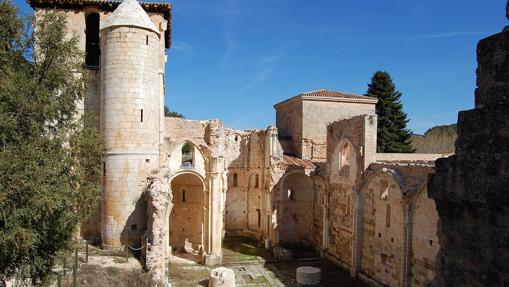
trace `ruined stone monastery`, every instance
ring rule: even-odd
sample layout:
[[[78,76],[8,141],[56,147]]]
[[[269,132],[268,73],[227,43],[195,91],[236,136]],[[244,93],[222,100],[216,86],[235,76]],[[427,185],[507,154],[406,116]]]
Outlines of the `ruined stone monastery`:
[[[424,286],[434,278],[435,256],[439,248],[437,233],[437,212],[434,200],[428,198],[427,177],[434,169],[435,160],[444,156],[437,154],[384,154],[376,152],[377,118],[374,107],[378,99],[327,90],[304,92],[274,105],[276,113],[276,126],[261,130],[242,131],[224,127],[220,120],[191,120],[164,117],[165,74],[166,50],[171,46],[171,5],[166,3],[139,3],[134,0],[121,2],[98,0],[27,0],[38,14],[48,10],[59,10],[67,15],[70,33],[76,33],[86,54],[86,63],[91,79],[90,91],[83,104],[83,110],[99,115],[97,123],[105,139],[104,190],[100,212],[82,226],[81,236],[89,239],[98,238],[104,248],[118,248],[126,245],[143,246],[147,265],[160,279],[165,278],[167,257],[173,251],[183,249],[202,255],[204,265],[220,264],[222,259],[222,240],[226,234],[248,236],[257,239],[268,247],[306,246],[315,249],[321,256],[350,270],[351,274],[371,283],[392,286]]]

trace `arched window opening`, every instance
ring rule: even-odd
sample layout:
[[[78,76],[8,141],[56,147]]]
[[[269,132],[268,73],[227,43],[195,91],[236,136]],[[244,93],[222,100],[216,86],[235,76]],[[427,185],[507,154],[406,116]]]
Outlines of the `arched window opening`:
[[[288,193],[287,195],[289,200],[292,201],[294,200],[294,194],[293,190],[289,189],[288,188]]]
[[[381,180],[380,183],[380,198],[383,200],[387,200],[389,194],[389,190],[388,181],[386,180]]]
[[[391,224],[391,207],[389,203],[387,203],[386,208],[386,227],[389,228],[390,228]]]
[[[256,210],[257,214],[257,221],[258,225],[256,226],[261,227],[261,210],[259,209]]]
[[[237,173],[234,173],[233,176],[233,187],[238,187],[238,177]]]
[[[190,143],[185,143],[182,148],[182,168],[193,168],[193,148]]]
[[[350,167],[351,163],[350,154],[351,154],[350,147],[348,143],[344,143],[344,144],[341,149],[340,162],[340,175],[345,176],[349,176],[350,172]]]
[[[85,53],[86,51],[85,63],[87,68],[91,68],[93,69],[99,66],[100,49],[99,42],[99,26],[100,18],[98,13],[92,13],[86,16],[86,28],[85,32],[86,36]]]
[[[184,188],[182,191],[182,202],[186,202],[186,191]]]
[[[259,176],[257,173],[255,176],[255,183],[254,187],[257,188],[259,188]]]

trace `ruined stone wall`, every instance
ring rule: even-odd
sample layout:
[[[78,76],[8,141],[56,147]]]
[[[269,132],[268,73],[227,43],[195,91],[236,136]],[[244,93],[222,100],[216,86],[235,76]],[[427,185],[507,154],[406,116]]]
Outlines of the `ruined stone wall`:
[[[326,200],[327,212],[327,222],[324,228],[327,228],[327,242],[323,247],[326,251],[328,256],[344,265],[351,266],[353,263],[353,257],[354,209],[354,194],[353,194],[365,168],[365,157],[371,155],[375,152],[375,148],[369,140],[376,138],[376,120],[370,120],[370,115],[363,115],[354,117],[350,119],[337,121],[328,126],[327,135],[327,169],[328,191]]]
[[[374,278],[380,283],[391,286],[398,286],[401,282],[401,273],[403,261],[403,219],[402,192],[398,183],[393,177],[387,174],[380,174],[369,180],[372,182],[363,191],[365,198],[364,206],[362,254],[362,272]]]
[[[259,239],[263,238],[262,234],[264,230],[262,223],[266,215],[266,209],[263,204],[266,199],[265,185],[266,165],[265,157],[266,155],[265,146],[267,133],[264,131],[252,130],[254,131],[242,131],[227,129],[225,131],[225,155],[226,166],[228,170],[228,190],[226,196],[225,225],[226,230],[229,234],[249,236]]]
[[[456,142],[456,155],[436,161],[436,174],[429,179],[429,194],[435,200],[439,217],[439,226],[438,235],[440,246],[437,262],[437,275],[433,282],[434,286],[507,286],[509,282],[509,204],[509,194],[507,189],[509,183],[509,111],[509,32],[506,27],[505,31],[480,41],[477,47],[478,68],[477,72],[476,109],[460,112],[458,118],[458,138]]]
[[[437,233],[438,214],[434,200],[429,198],[426,185],[418,193],[413,201],[412,212],[413,225],[412,239],[411,282],[411,286],[429,286],[435,274],[435,258],[439,248]]]

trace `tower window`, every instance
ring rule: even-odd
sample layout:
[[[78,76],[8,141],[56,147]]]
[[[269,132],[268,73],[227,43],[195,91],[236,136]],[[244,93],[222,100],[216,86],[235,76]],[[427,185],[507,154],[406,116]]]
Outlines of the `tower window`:
[[[137,229],[137,224],[132,224],[131,226],[131,230],[134,231],[138,230]]]
[[[386,227],[389,228],[390,228],[391,224],[391,207],[389,203],[386,206]]]
[[[182,202],[186,202],[186,191],[187,190],[183,189],[182,194]]]
[[[255,176],[255,188],[258,188],[259,186],[259,176],[257,173]]]
[[[261,210],[259,209],[255,210],[257,211],[257,219],[258,227],[261,227]]]
[[[237,173],[234,173],[233,176],[233,187],[237,187],[238,185],[238,177]]]
[[[148,39],[149,41],[148,36],[148,35],[146,35],[146,45],[148,45]]]
[[[103,162],[103,176],[106,176],[106,164],[107,163]]]
[[[143,122],[144,118],[143,109],[141,109],[140,112],[140,121]]]
[[[86,51],[85,63],[88,68],[95,68],[99,66],[100,49],[99,42],[99,23],[100,19],[98,13],[90,13],[86,18],[86,28],[85,32],[86,36],[85,53]]]

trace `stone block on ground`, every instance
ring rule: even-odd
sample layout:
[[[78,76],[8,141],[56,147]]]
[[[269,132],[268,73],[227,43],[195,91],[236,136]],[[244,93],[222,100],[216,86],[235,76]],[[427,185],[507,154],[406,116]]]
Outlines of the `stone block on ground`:
[[[308,266],[301,266],[303,267],[298,267],[296,273],[296,279],[297,283],[307,285],[315,285],[320,283],[321,279],[321,271],[319,268]]]
[[[228,268],[223,267],[219,267],[219,268],[212,269],[209,276],[209,282],[208,287],[234,287],[235,285],[235,274],[233,270]]]

